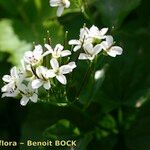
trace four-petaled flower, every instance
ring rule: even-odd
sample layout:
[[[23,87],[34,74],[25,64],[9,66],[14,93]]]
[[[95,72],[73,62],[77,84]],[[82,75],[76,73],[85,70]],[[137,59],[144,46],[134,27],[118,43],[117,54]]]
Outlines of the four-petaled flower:
[[[32,88],[34,89],[37,89],[43,85],[43,87],[47,90],[51,88],[51,87],[48,74],[48,69],[46,67],[40,66],[36,68],[36,75],[37,75],[36,79],[33,80],[31,86],[32,84]]]
[[[59,18],[62,14],[64,10],[64,8],[69,8],[70,6],[70,1],[68,0],[50,0],[50,6],[53,7],[58,7],[57,11],[57,15]]]
[[[5,97],[16,97],[19,93],[19,91],[17,87],[15,87],[13,83],[11,83],[4,85],[1,89],[2,93],[3,91],[2,98]]]
[[[21,93],[22,97],[20,101],[20,103],[22,106],[26,106],[26,105],[29,101],[30,100],[35,103],[36,103],[38,99],[37,90],[36,90],[31,87],[31,83],[28,83],[27,87],[25,84],[21,84],[19,88],[19,89]]]
[[[8,86],[6,85],[9,84],[11,85],[13,89],[21,83],[23,79],[23,74],[20,70],[18,71],[15,65],[12,69],[11,67],[10,74],[11,75],[4,75],[2,79],[5,83],[8,83],[4,86]]]
[[[78,59],[83,60],[90,59],[88,60],[93,60],[97,54],[101,52],[102,50],[102,48],[100,44],[96,45],[95,47],[90,43],[85,45],[84,44],[84,49],[85,53],[80,53],[79,58]]]
[[[94,42],[98,40],[100,41],[100,40],[104,39],[104,37],[108,30],[108,28],[102,28],[101,30],[97,29],[99,28],[94,25],[89,29],[88,34],[88,38],[90,38],[92,42]]]
[[[74,39],[69,41],[69,45],[74,45],[73,51],[75,52],[80,49],[81,49],[83,45],[90,42],[89,40],[91,39],[87,40],[87,39],[89,31],[87,27],[84,27],[80,29],[80,31],[79,40]]]
[[[108,29],[109,28],[103,28],[100,30],[95,26],[94,25],[89,29],[86,27],[81,28],[80,31],[80,36],[79,40],[75,40],[75,39],[69,41],[69,45],[74,45],[73,51],[75,51],[75,52],[80,49],[83,48],[84,50],[84,45],[88,44],[90,43],[94,45],[96,44],[100,44],[101,40],[105,38],[105,34],[107,33]]]
[[[57,58],[56,59],[60,57],[63,57],[71,55],[71,52],[68,50],[63,50],[64,48],[61,44],[57,44],[54,49],[53,51],[52,47],[48,44],[45,44],[45,46],[48,50],[50,54],[51,53],[53,58]]]
[[[65,85],[67,82],[67,78],[66,80],[65,74],[67,74],[73,71],[74,68],[76,67],[75,62],[71,62],[66,65],[64,65],[60,67],[58,62],[57,59],[53,58],[50,60],[50,62],[52,69],[49,70],[48,75],[48,76],[52,78],[52,77],[56,77],[57,80],[61,83]]]
[[[41,45],[36,45],[34,50],[33,51],[29,51],[25,52],[24,57],[24,62],[29,65],[34,66],[39,64],[43,59],[43,57],[49,54],[47,50],[44,54],[43,51],[43,49]]]
[[[113,37],[109,35],[105,37],[106,39],[106,41],[103,41],[101,44],[101,45],[103,49],[108,55],[112,57],[116,57],[116,55],[121,55],[123,51],[123,49],[121,47],[117,46],[113,46],[114,44]]]

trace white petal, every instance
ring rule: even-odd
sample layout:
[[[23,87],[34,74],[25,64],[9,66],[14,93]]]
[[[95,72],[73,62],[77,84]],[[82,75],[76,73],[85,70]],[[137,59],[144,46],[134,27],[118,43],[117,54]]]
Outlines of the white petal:
[[[29,98],[25,96],[24,95],[20,101],[20,103],[22,106],[26,106],[27,102],[28,104]]]
[[[116,52],[112,51],[110,51],[106,53],[108,54],[108,55],[112,57],[116,57]]]
[[[113,45],[113,37],[111,35],[107,35],[109,36],[106,36],[106,41],[108,45],[108,47],[109,47]]]
[[[57,10],[57,15],[59,18],[62,14],[64,10],[64,7],[63,6],[59,6]]]
[[[52,53],[48,50],[49,51],[44,52],[42,55],[42,57],[44,57]]]
[[[61,57],[64,57],[72,54],[71,53],[69,50],[65,50],[61,52]]]
[[[33,52],[34,57],[37,61],[41,61],[39,60],[43,58],[42,57],[43,50],[41,45],[37,45],[36,47],[35,45],[35,48]]]
[[[93,51],[94,55],[96,55],[100,52],[102,51],[102,46],[99,44],[95,46]]]
[[[94,25],[90,28],[90,35],[93,36],[91,35],[96,35],[96,37],[99,33],[99,29]]]
[[[20,84],[18,88],[19,88],[20,91],[25,92],[27,90],[27,86],[24,84]]]
[[[89,44],[85,44],[83,47],[86,52],[90,54],[93,54],[93,46],[90,42]]]
[[[104,42],[101,42],[101,45],[102,49],[106,51],[109,47],[106,41],[102,41]]]
[[[7,82],[7,83],[12,81],[12,79],[10,75],[4,75],[2,79],[3,81]]]
[[[15,67],[13,67],[10,71],[12,77],[13,77],[17,78],[18,77],[17,68]]]
[[[5,85],[1,88],[1,92],[6,92],[9,87],[9,85],[7,84]]]
[[[75,62],[72,62],[68,63],[69,67],[73,68],[72,69],[76,68],[76,66]]]
[[[84,53],[80,53],[79,58],[77,59],[82,60],[84,60],[89,59],[89,55],[88,55]]]
[[[67,65],[64,65],[60,67],[60,70],[61,74],[67,74],[71,72],[72,70],[72,68]]]
[[[2,94],[2,98],[7,97],[16,97],[18,94],[18,92],[8,93],[7,92]]]
[[[45,78],[46,71],[47,73],[47,68],[43,67],[44,66],[40,66],[36,68],[36,73],[38,77],[43,79],[43,75]]]
[[[59,3],[61,3],[61,0],[50,0],[50,5],[51,7],[55,7],[59,6]]]
[[[3,93],[1,97],[1,98],[8,97],[7,94],[8,93]]]
[[[123,50],[122,49],[122,48],[118,46],[114,46],[107,52],[108,54],[109,55],[113,57],[116,57],[116,55],[121,55]]]
[[[53,53],[53,51],[52,47],[48,44],[43,45],[45,46],[50,53]]]
[[[65,0],[65,4],[66,2],[65,7],[68,8],[70,7],[70,1],[69,0]]]
[[[56,77],[59,82],[65,85],[66,85],[67,81],[65,76],[63,75],[57,75]]]
[[[43,84],[45,85],[43,85],[46,90],[49,90],[51,88],[50,81],[48,81]]]
[[[108,29],[109,28],[102,28],[100,31],[101,36],[102,35],[105,35],[107,33]]]
[[[26,52],[25,52],[24,56],[24,60],[25,62],[30,64],[30,60],[31,60],[33,56],[33,52],[32,51],[28,51]]]
[[[57,44],[54,49],[54,51],[58,52],[59,54],[63,49],[64,48],[61,44]]]
[[[36,73],[39,78],[42,78],[42,70],[41,66],[36,68]]]
[[[86,27],[82,28],[80,30],[80,39],[82,40],[88,37],[89,31],[90,30]]]
[[[118,46],[115,46],[111,47],[111,50],[116,52],[117,55],[121,55],[123,51],[124,50],[120,47]]]
[[[78,45],[74,47],[73,50],[75,52],[81,48],[81,45]]]
[[[38,89],[41,85],[42,87],[43,81],[40,79],[36,79],[32,81],[32,85],[31,83],[33,89]]]
[[[56,76],[55,72],[51,69],[49,70],[48,70],[46,74],[46,78],[52,78]]]
[[[90,32],[95,32],[96,30],[96,32],[100,30],[94,25],[92,25],[91,29],[90,27]]]
[[[35,92],[32,96],[31,98],[30,96],[31,101],[35,103],[36,103],[38,99],[38,96]]]
[[[35,89],[33,89],[32,84],[32,82],[29,82],[27,86],[27,91],[31,92],[35,92]],[[41,81],[42,81],[42,80],[41,79]]]
[[[69,43],[69,45],[80,45],[82,43],[78,40],[70,40]]]
[[[34,50],[33,51],[34,54],[42,55],[43,51],[43,49],[41,45],[36,45]]]
[[[58,59],[52,58],[50,61],[51,67],[54,69],[58,69],[59,68],[59,64],[57,60]]]

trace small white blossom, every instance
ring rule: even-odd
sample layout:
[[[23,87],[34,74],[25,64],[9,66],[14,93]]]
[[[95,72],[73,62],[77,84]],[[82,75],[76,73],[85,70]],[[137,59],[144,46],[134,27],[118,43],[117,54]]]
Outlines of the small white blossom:
[[[32,88],[30,83],[28,83],[27,87],[25,84],[21,84],[19,88],[20,92],[22,96],[21,101],[20,99],[20,103],[22,106],[26,106],[26,105],[29,101],[30,100],[35,103],[37,102],[38,98],[37,91],[33,89]]]
[[[10,83],[5,85],[1,88],[2,93],[3,91],[2,98],[5,97],[16,97],[19,93],[19,89],[18,91],[17,87],[14,87],[14,84]]]
[[[37,89],[43,85],[43,87],[47,90],[51,88],[51,87],[48,75],[47,72],[48,74],[48,69],[42,66],[40,66],[36,68],[36,74],[38,78],[37,78],[32,81],[32,85],[31,83],[33,89]]]
[[[29,51],[25,52],[24,57],[24,61],[27,65],[34,66],[39,64],[43,59],[43,57],[49,54],[49,53],[47,50],[44,54],[43,49],[41,45],[36,45],[34,50],[33,51]]]
[[[48,50],[50,54],[51,53],[53,58],[57,58],[56,59],[60,57],[63,57],[71,55],[71,52],[68,50],[63,50],[64,48],[61,44],[57,44],[54,49],[53,51],[52,47],[48,44],[45,44],[45,46]]]
[[[58,7],[57,11],[57,15],[59,18],[62,14],[64,10],[64,8],[69,8],[70,6],[70,1],[68,0],[50,0],[50,6],[53,7]]]
[[[104,39],[104,35],[107,33],[108,29],[109,28],[102,28],[101,30],[97,29],[99,28],[94,25],[89,29],[88,34],[88,38],[92,38],[92,42],[93,41],[97,39],[102,40],[100,39]]]
[[[22,70],[17,70],[16,66],[12,68],[11,67],[10,74],[11,75],[4,75],[2,79],[5,83],[10,84],[12,87],[13,88],[19,85],[22,81],[24,76],[23,77],[23,72],[20,71]]]
[[[93,47],[94,46],[90,43],[85,45],[84,44],[84,49],[85,53],[80,53],[79,58],[78,59],[83,60],[90,59],[88,60],[93,60],[98,53],[101,52],[102,48],[100,44],[97,44],[97,45]]]
[[[66,65],[64,65],[60,67],[58,62],[57,59],[53,58],[50,60],[50,62],[52,69],[49,70],[48,75],[48,76],[52,78],[52,77],[56,77],[57,80],[61,83],[65,85],[66,83],[67,85],[67,80],[65,76],[65,74],[67,74],[73,71],[74,68],[76,67],[75,62],[71,62]]]
[[[32,66],[25,63],[23,58],[22,60],[21,58],[21,64],[24,76],[25,80],[26,80],[34,75],[33,74],[31,67],[32,67]]]
[[[123,49],[121,47],[117,46],[113,46],[114,44],[113,37],[109,35],[105,37],[106,39],[106,41],[103,41],[101,44],[102,47],[104,51],[106,51],[107,54],[112,57],[116,57],[116,55],[121,55],[123,51]]]
[[[87,44],[91,43],[92,44],[96,42],[96,44],[100,44],[101,40],[105,38],[105,34],[107,33],[108,29],[109,28],[103,28],[100,30],[95,26],[94,25],[89,29],[86,27],[81,28],[80,31],[80,36],[79,40],[75,40],[75,39],[69,41],[69,45],[75,45],[74,49],[72,50],[75,52],[83,47],[84,49],[84,45]]]
[[[88,28],[84,27],[80,29],[80,31],[79,40],[74,39],[69,41],[69,45],[74,45],[73,51],[75,52],[80,49],[81,49],[82,46],[87,43],[91,41],[87,41],[88,34],[89,32]]]

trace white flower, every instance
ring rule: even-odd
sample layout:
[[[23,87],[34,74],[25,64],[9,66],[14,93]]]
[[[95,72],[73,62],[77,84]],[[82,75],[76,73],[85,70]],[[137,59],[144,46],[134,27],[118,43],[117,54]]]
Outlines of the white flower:
[[[20,85],[19,89],[21,92],[22,97],[20,101],[20,103],[22,106],[26,106],[26,105],[29,101],[30,100],[35,103],[37,102],[38,98],[37,91],[33,89],[32,88],[30,82],[27,86],[23,84]]]
[[[56,59],[60,57],[63,57],[71,55],[71,52],[68,50],[63,50],[64,48],[61,44],[57,44],[54,49],[53,51],[52,47],[48,44],[45,44],[45,46],[48,50],[50,54],[51,53],[53,58],[57,58]]]
[[[84,49],[85,53],[80,53],[79,58],[78,59],[83,60],[90,59],[88,60],[93,60],[98,53],[101,52],[102,48],[100,44],[97,44],[94,48],[93,46],[90,42],[89,44],[85,44],[84,47]]]
[[[65,76],[65,74],[67,74],[73,71],[74,68],[76,67],[75,62],[71,62],[66,65],[64,65],[60,67],[59,68],[59,64],[57,60],[58,59],[52,58],[50,61],[50,62],[52,69],[49,70],[48,75],[48,76],[52,78],[52,77],[56,77],[57,80],[61,83],[65,85],[66,83],[67,85],[67,80]]]
[[[33,72],[31,68],[32,66],[25,63],[23,59],[21,59],[21,64],[22,68],[23,72],[22,70],[24,77],[25,81],[26,80],[30,79],[33,75]]]
[[[108,28],[103,28],[100,30],[95,26],[94,25],[89,29],[86,27],[81,28],[80,31],[80,36],[79,40],[75,40],[75,39],[69,41],[69,45],[75,45],[75,46],[73,50],[74,51],[76,52],[78,50],[82,48],[80,47],[84,47],[84,45],[88,43],[88,44],[90,43],[92,44],[96,42],[98,45],[101,41],[99,41],[105,38],[104,34],[105,36],[106,32],[107,34]],[[98,43],[97,42],[98,39]]]
[[[59,18],[62,14],[64,10],[64,8],[69,8],[70,6],[70,1],[68,0],[50,0],[50,6],[53,7],[58,7],[57,11],[57,15]]]
[[[36,75],[39,77],[35,79],[31,82],[33,83],[31,84],[33,89],[37,89],[43,85],[43,87],[47,90],[51,88],[51,87],[48,75],[47,76],[48,69],[42,66],[40,66],[36,68]]]
[[[12,87],[18,86],[18,84],[20,84],[22,82],[23,78],[23,74],[20,70],[18,71],[16,67],[16,66],[12,68],[11,67],[10,74],[11,75],[4,75],[2,79],[4,82],[12,85]]]
[[[75,45],[74,49],[72,50],[75,52],[80,49],[81,49],[82,46],[87,43],[91,41],[87,41],[88,34],[89,32],[88,28],[84,27],[80,29],[80,34],[79,38],[80,36],[79,40],[74,39],[69,41],[69,45]]]
[[[98,28],[98,26],[97,28],[94,24],[89,30],[88,38],[92,38],[92,41],[96,39],[100,39],[98,40],[104,39],[104,35],[107,33],[108,29],[109,28],[102,28],[100,31]]]
[[[10,83],[5,85],[1,88],[2,93],[3,91],[2,98],[5,97],[16,97],[19,93],[19,89],[18,91],[17,87],[14,87],[14,84]]]
[[[29,51],[25,52],[24,57],[24,61],[27,65],[34,66],[40,63],[43,59],[43,57],[49,54],[49,53],[47,50],[44,54],[43,51],[43,49],[41,45],[36,45],[34,50],[33,51]]]
[[[102,47],[104,51],[106,51],[107,54],[112,57],[116,57],[116,55],[121,55],[123,51],[123,49],[121,47],[117,46],[113,46],[114,43],[113,38],[113,37],[109,35],[105,37],[106,39],[106,41],[103,41],[101,44]]]

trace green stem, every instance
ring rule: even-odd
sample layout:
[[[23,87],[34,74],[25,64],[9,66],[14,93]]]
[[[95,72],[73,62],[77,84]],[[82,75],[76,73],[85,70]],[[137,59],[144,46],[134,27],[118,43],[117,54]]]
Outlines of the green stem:
[[[78,91],[76,98],[78,99],[84,87],[86,82],[87,82],[88,76],[90,74],[92,66],[92,62],[91,62],[87,71],[84,76],[82,83],[79,89],[79,93]]]
[[[68,48],[67,47],[68,39],[68,31],[65,32],[64,45],[64,49]]]

